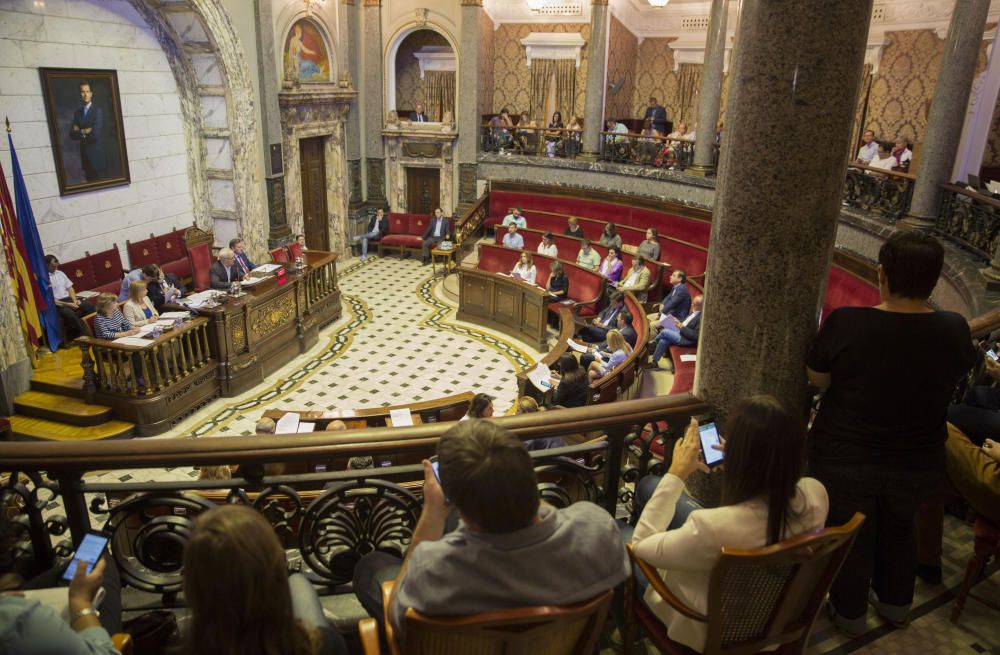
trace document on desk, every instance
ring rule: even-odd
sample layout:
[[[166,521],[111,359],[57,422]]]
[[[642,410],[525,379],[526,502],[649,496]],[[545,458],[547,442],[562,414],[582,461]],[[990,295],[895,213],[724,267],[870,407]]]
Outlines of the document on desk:
[[[543,363],[538,363],[532,370],[528,372],[528,378],[537,389],[543,393],[552,387],[550,380],[551,376],[551,372],[548,366]]]
[[[300,418],[298,412],[288,412],[279,419],[276,425],[275,434],[289,434],[299,432]]]
[[[143,347],[147,347],[151,345],[152,341],[144,338],[132,336],[122,337],[114,339],[112,343],[123,345]]]
[[[282,268],[282,265],[276,264],[270,263],[272,264],[262,264],[254,268],[253,271],[255,273],[271,274],[277,271]]]
[[[266,275],[265,277],[246,277],[241,281],[241,285],[245,287],[255,285],[262,281],[266,279]]]
[[[300,422],[298,426],[297,433],[311,433],[315,431],[316,423],[309,421],[311,422]]]
[[[390,419],[394,427],[414,426],[411,413],[409,408],[403,408],[401,409],[390,409]]]
[[[190,312],[184,311],[173,311],[160,314],[160,319],[170,319],[168,320],[185,319],[191,316]]]
[[[698,359],[696,354],[683,354],[679,356],[681,362],[694,362]]]
[[[157,327],[156,323],[149,323],[138,327],[139,333],[140,336],[144,336],[150,334]]]
[[[567,339],[567,345],[576,352],[585,353],[590,349],[585,345],[578,343],[571,339]]]

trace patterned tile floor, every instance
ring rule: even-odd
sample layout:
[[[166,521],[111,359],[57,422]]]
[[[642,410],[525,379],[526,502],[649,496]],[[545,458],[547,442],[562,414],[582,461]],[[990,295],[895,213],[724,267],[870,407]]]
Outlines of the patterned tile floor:
[[[321,332],[320,343],[309,352],[296,358],[262,385],[237,398],[221,399],[179,425],[166,439],[252,434],[254,423],[264,410],[271,407],[340,409],[404,403],[471,390],[494,394],[497,413],[506,412],[515,398],[514,371],[541,356],[525,345],[500,334],[454,320],[454,304],[444,300],[439,278],[430,278],[430,269],[411,259],[373,258],[362,264],[356,259],[344,262],[339,276],[344,310],[342,319]],[[894,630],[869,613],[869,632],[851,641],[840,636],[824,616],[817,623],[809,653],[818,654],[864,653],[876,655],[986,653],[1000,654],[1000,615],[977,602],[969,601],[959,627],[949,622],[953,593],[961,581],[971,548],[971,527],[948,515],[944,548],[944,585],[930,586],[918,581],[912,622],[906,630]],[[185,480],[196,474],[189,468],[139,470],[93,476],[98,480]],[[996,572],[977,589],[987,596],[1000,600],[1000,576]],[[669,386],[668,374],[663,372],[647,394]]]

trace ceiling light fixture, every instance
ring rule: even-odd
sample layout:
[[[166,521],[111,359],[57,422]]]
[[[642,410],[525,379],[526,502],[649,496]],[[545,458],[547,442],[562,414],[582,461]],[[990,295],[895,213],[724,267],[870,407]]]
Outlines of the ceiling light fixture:
[[[648,0],[649,4],[653,7],[663,7],[668,4],[669,0]]]

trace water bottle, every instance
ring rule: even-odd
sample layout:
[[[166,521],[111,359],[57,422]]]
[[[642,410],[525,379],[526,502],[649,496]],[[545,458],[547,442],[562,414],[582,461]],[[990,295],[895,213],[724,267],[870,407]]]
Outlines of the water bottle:
[[[229,292],[231,296],[235,296],[239,293],[239,289],[238,282],[235,281],[231,282],[231,283]]]

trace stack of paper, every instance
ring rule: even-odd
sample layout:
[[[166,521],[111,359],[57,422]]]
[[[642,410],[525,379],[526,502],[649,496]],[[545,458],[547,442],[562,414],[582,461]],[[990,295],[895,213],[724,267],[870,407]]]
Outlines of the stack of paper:
[[[160,314],[160,319],[168,319],[172,320],[181,319],[187,319],[191,314],[187,311],[173,311]]]
[[[551,388],[551,372],[549,368],[546,364],[539,362],[533,369],[528,372],[528,378],[537,389],[543,392]]]
[[[300,418],[298,412],[288,412],[277,421],[275,433],[278,434],[289,434],[299,432]]]
[[[127,337],[121,337],[113,340],[113,343],[132,346],[147,347],[151,345],[152,341],[139,337],[129,336]]]
[[[390,417],[393,427],[414,426],[411,413],[408,408],[403,408],[401,409],[390,409]]]
[[[589,349],[586,345],[582,344],[576,342],[571,339],[567,339],[567,343],[570,348],[577,352],[586,353]]]

